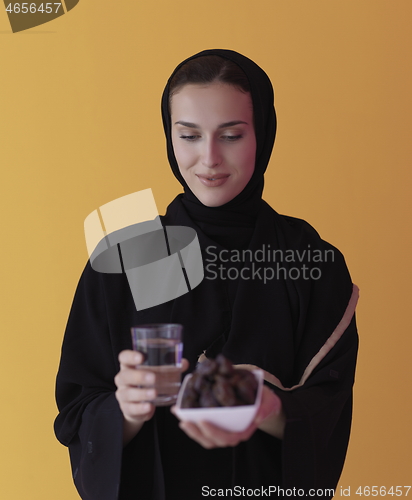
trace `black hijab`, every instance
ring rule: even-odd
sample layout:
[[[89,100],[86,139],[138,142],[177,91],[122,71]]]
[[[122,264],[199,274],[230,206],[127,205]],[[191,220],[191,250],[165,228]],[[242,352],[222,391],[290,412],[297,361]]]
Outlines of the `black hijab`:
[[[210,340],[210,331],[223,332],[213,345],[202,347],[212,356],[221,351],[235,362],[254,364],[276,375],[286,385],[296,383],[309,361],[314,348],[320,348],[337,325],[345,310],[352,292],[351,282],[340,252],[321,239],[314,229],[302,220],[280,216],[261,198],[265,172],[273,147],[276,129],[276,117],[273,101],[273,88],[267,75],[256,63],[235,51],[217,49],[203,51],[183,61],[170,76],[162,97],[162,116],[166,136],[168,157],[173,173],[184,188],[184,194],[177,197],[169,206],[164,220],[165,224],[181,224],[193,227],[197,232],[202,249],[215,245],[216,255],[224,248],[251,250],[254,262],[216,262],[226,267],[249,268],[246,279],[206,279],[190,293],[175,300],[172,317],[174,321],[191,322],[199,337]],[[231,60],[243,70],[249,81],[252,97],[257,145],[255,170],[249,182],[242,192],[229,202],[219,207],[205,207],[195,196],[182,177],[173,151],[169,107],[170,82],[176,71],[189,60],[207,55],[217,55]],[[225,327],[217,328],[208,314],[212,307],[196,310],[196,298],[198,303],[220,304],[213,307],[227,310],[228,320]],[[313,262],[311,256],[316,249],[321,256],[328,248],[334,252],[334,262]],[[303,277],[302,266],[320,269],[321,279],[307,279]],[[336,273],[346,285],[331,292]],[[276,249],[282,252],[283,260],[274,261],[271,252]],[[307,332],[313,328],[317,332],[312,338]],[[330,300],[335,300],[334,306],[324,307]],[[294,259],[285,262],[287,251]],[[290,270],[296,267],[301,271],[297,279],[296,272]],[[252,270],[258,268],[262,271],[252,276]],[[266,280],[263,273],[272,276],[272,270],[274,278]],[[257,262],[257,257],[264,254],[263,262]],[[324,329],[319,329],[318,321],[322,322]],[[295,357],[299,351],[300,362]],[[298,263],[299,255],[304,255]]]
[[[162,98],[162,115],[167,145],[167,152],[170,165],[175,176],[184,188],[184,194],[181,198],[183,204],[193,220],[213,239],[228,247],[244,247],[251,235],[250,229],[254,226],[257,214],[261,206],[261,200],[264,184],[264,173],[267,167],[273,147],[276,131],[276,115],[273,103],[274,97],[272,85],[266,73],[253,61],[235,51],[219,49],[202,51],[185,60],[177,66],[167,82]],[[248,183],[241,193],[224,205],[217,207],[208,207],[202,204],[189,188],[181,174],[174,154],[171,135],[171,119],[169,109],[170,82],[178,70],[186,63],[196,58],[212,55],[219,56],[231,61],[239,66],[245,74],[249,82],[253,106],[256,140],[257,144],[255,168],[252,176]]]

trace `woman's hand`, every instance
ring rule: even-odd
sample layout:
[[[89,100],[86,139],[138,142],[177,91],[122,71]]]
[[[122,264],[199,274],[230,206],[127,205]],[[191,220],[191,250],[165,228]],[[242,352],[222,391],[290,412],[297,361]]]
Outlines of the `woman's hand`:
[[[263,388],[261,405],[260,406],[255,419],[256,424],[259,429],[279,439],[283,438],[286,419],[282,407],[282,403],[279,397],[274,392],[264,385]]]
[[[143,355],[136,351],[126,350],[119,353],[120,370],[114,380],[117,387],[116,396],[124,418],[124,428],[123,443],[125,445],[138,433],[145,422],[153,417],[155,407],[150,401],[154,399],[157,394],[154,388],[156,377],[155,373],[145,369],[140,371],[137,367],[144,361]],[[188,366],[187,360],[182,360],[182,372],[187,370]]]
[[[280,438],[283,436],[284,418],[280,399],[267,387],[263,385],[262,398],[260,406],[254,420],[246,430],[241,432],[231,432],[207,422],[200,422],[196,423],[190,422],[180,422],[179,426],[186,434],[205,448],[209,449],[219,447],[237,446],[241,441],[247,441],[258,428],[270,434]],[[174,407],[170,410],[174,413]]]
[[[153,386],[155,382],[155,374],[149,371],[136,369],[144,360],[143,355],[138,352],[130,350],[126,350],[119,353],[120,370],[114,380],[117,387],[116,396],[124,418],[124,427],[123,444],[125,445],[139,432],[145,421],[149,420],[153,416],[155,409],[154,405],[148,402],[156,397],[156,392]]]

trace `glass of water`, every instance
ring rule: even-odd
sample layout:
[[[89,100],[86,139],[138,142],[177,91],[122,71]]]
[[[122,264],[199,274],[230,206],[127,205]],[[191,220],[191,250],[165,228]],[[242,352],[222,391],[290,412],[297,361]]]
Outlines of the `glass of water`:
[[[179,324],[158,323],[160,324],[149,324],[136,326],[131,328],[133,349],[140,352],[144,355],[144,362],[136,367],[138,369],[149,370],[155,373],[156,377],[156,381],[154,387],[157,392],[157,397],[151,402],[157,406],[173,405],[176,401],[181,382],[181,365],[183,348],[182,335],[183,327]]]

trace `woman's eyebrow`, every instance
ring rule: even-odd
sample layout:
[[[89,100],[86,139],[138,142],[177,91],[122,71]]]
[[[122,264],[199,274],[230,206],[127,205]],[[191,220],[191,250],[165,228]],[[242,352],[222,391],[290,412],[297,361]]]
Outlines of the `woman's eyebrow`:
[[[239,120],[235,120],[237,121],[232,121],[220,124],[218,127],[219,129],[221,128],[225,128],[234,126],[240,124],[248,124],[247,122]],[[190,128],[194,128],[199,129],[200,127],[199,125],[189,122],[182,121],[178,121],[174,123],[176,124],[174,125],[181,125]]]

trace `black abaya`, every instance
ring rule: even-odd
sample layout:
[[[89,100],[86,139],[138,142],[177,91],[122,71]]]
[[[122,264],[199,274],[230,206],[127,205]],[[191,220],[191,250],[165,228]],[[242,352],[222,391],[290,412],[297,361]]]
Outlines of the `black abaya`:
[[[126,276],[97,273],[87,264],[77,290],[66,330],[57,382],[57,401],[60,412],[55,424],[56,435],[63,444],[69,447],[75,483],[83,500],[147,499],[192,500],[203,498],[202,488],[266,487],[301,488],[308,494],[310,488],[335,488],[342,469],[350,433],[352,394],[357,348],[357,336],[354,312],[358,289],[353,286],[342,255],[338,250],[322,240],[313,228],[301,220],[279,215],[259,197],[263,188],[263,173],[268,162],[276,128],[275,114],[270,105],[271,86],[263,72],[250,60],[230,51],[205,51],[229,58],[241,66],[251,81],[258,149],[254,175],[245,190],[225,206],[212,209],[202,206],[182,181],[186,192],[170,204],[161,224],[190,226],[197,230],[205,267],[205,279],[189,293],[169,302],[141,311],[136,311]],[[206,450],[185,435],[169,408],[157,408],[154,417],[144,425],[135,438],[122,450],[122,416],[115,395],[114,377],[119,370],[118,353],[131,348],[130,327],[138,324],[171,322],[184,324],[184,354],[193,370],[201,352],[211,357],[222,352],[235,363],[255,365],[266,371],[268,384],[281,399],[287,419],[283,441],[258,430],[249,440],[233,448]],[[179,178],[170,139],[170,119],[166,107],[168,91],[167,86],[162,105],[170,162],[175,175]],[[246,270],[239,279],[213,278],[220,264],[225,273]],[[248,250],[253,258],[237,262],[232,249]],[[223,230],[216,229],[218,220],[226,219]],[[277,260],[273,260],[273,250],[277,250]],[[321,498],[331,498],[323,492]]]

